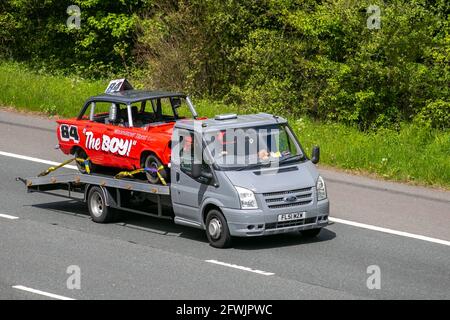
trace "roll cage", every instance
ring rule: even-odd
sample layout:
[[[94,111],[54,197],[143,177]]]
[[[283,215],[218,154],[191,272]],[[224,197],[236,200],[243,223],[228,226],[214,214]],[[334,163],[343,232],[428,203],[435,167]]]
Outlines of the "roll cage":
[[[196,119],[198,116],[194,106],[189,97],[181,93],[155,92],[131,90],[128,91],[102,95],[89,98],[85,103],[76,120],[81,120],[86,119],[86,112],[90,106],[89,120],[107,124],[121,122],[128,127],[142,127],[154,123],[161,123],[172,122],[182,118],[179,114],[178,110],[181,106],[183,98],[191,114],[192,118]],[[111,105],[109,113],[96,113],[96,107],[97,103],[111,103]],[[162,104],[162,100],[166,100],[170,101],[171,114],[164,114]],[[148,112],[148,106],[151,106],[151,112]],[[125,106],[124,110],[120,106]]]

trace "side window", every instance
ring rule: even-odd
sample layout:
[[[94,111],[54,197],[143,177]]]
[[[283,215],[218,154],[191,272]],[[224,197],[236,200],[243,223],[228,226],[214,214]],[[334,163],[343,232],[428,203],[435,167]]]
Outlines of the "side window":
[[[192,114],[188,104],[184,98],[180,97],[171,97],[167,98],[161,98],[153,99],[148,101],[147,106],[145,110],[145,116],[148,117],[151,111],[153,113],[153,121],[174,121],[181,118],[192,118]]]
[[[145,123],[145,119],[142,112],[141,111],[142,108],[141,105],[135,103],[131,105],[131,113],[133,121],[133,126],[136,127],[143,127]]]
[[[106,124],[108,119],[110,111],[111,103],[101,102],[96,102],[91,104],[90,109],[91,120],[95,122]]]
[[[161,98],[162,114],[164,119],[169,119],[173,117],[174,117],[174,115],[171,102],[170,99],[166,98],[162,99]]]
[[[298,146],[295,140],[295,136],[292,133],[291,128],[290,130],[288,126],[283,126],[281,132],[282,136],[284,136],[286,140],[286,144],[287,146],[286,148],[282,150],[282,154],[286,155],[288,154],[293,155],[297,155],[302,154],[302,150],[301,150],[300,146]]]
[[[175,116],[177,119],[184,118],[192,118],[192,114],[186,101],[186,99],[178,97],[174,97],[170,99],[171,103],[172,106],[174,110]]]
[[[169,98],[164,98],[160,99],[156,99],[152,100],[152,105],[155,115],[156,121],[174,121],[175,119],[174,113],[173,111],[171,102]]]
[[[290,140],[288,134],[284,128],[280,130],[278,140],[278,146],[277,151],[281,152],[283,154],[291,154],[293,155],[297,153],[295,148],[296,147],[292,145]]]
[[[108,102],[95,102],[90,105],[89,110],[89,119],[92,121],[104,124],[121,126],[125,127],[129,127],[128,114],[128,110],[126,105],[122,104],[116,104]],[[138,112],[138,107],[134,106],[132,109],[132,115],[137,118]]]
[[[129,127],[128,115],[128,111],[127,106],[123,104],[119,104],[118,106],[117,104],[117,115],[115,120],[111,124],[124,127]]]
[[[180,135],[180,167],[182,171],[189,175],[192,173],[192,164],[194,160],[194,145],[193,141],[194,141],[193,133],[191,132],[190,131],[189,135]]]
[[[184,135],[186,136],[180,135],[180,167],[183,172],[191,177],[192,177],[192,165],[194,161],[195,156],[194,155],[195,150],[194,149],[194,136],[192,132],[189,132],[189,135]],[[203,159],[202,168],[203,172],[211,172],[211,168]],[[195,180],[201,183],[207,184],[211,182],[210,179],[204,177],[200,177]]]

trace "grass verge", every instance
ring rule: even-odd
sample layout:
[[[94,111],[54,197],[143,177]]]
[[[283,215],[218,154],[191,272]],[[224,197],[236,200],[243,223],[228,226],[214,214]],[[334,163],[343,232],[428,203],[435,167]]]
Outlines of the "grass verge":
[[[450,189],[450,131],[446,132],[417,127],[411,124],[404,124],[399,132],[392,130],[384,129],[369,133],[362,133],[355,128],[335,123],[320,123],[307,118],[289,120],[296,133],[309,155],[312,146],[317,144],[321,146],[322,156],[321,163],[338,168],[372,174],[387,179]],[[63,117],[71,117],[77,115],[86,98],[103,92],[108,81],[94,81],[35,73],[16,63],[0,63],[0,105],[13,107],[18,109],[42,112],[51,115],[59,115]],[[216,114],[230,112],[244,113],[245,111],[215,101],[196,100],[196,107],[200,115],[210,117]]]
[[[94,95],[104,91],[109,81],[90,81],[77,78],[71,78],[60,76],[53,76],[31,72],[21,65],[17,63],[0,63],[0,105],[13,107],[22,110],[27,110],[40,112],[52,115],[59,115],[64,117],[77,115],[87,97]]]

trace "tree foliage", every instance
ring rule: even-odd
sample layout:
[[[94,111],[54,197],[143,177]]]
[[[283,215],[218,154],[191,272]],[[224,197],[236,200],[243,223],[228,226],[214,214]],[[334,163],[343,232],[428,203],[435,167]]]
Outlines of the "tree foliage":
[[[0,15],[0,44],[4,55],[54,69],[70,70],[90,76],[107,76],[108,72],[119,74],[134,74],[151,87],[187,91],[241,105],[251,111],[262,111],[286,114],[294,116],[308,114],[316,118],[355,124],[362,130],[396,125],[400,122],[412,120],[439,128],[450,128],[447,112],[450,101],[450,3],[446,0],[225,0],[68,0],[5,0]],[[77,4],[82,10],[82,29],[68,29],[65,25],[67,17],[66,9],[69,4]],[[374,14],[367,9],[374,4],[380,8],[380,29],[367,28]]]
[[[138,0],[11,0],[6,0],[2,5],[0,15],[0,41],[5,49],[3,55],[7,54],[16,60],[29,62],[31,65],[50,70],[56,69],[66,72],[76,72],[89,76],[99,77],[111,72],[128,71],[132,60],[132,51],[134,47],[134,38],[137,20],[137,9],[145,9],[145,2]],[[72,5],[78,5],[81,11],[81,28],[68,28],[67,23],[69,17],[68,8]]]

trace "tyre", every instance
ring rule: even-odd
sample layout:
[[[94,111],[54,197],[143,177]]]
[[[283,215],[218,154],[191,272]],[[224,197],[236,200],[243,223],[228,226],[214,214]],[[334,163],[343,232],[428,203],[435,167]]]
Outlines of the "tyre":
[[[145,159],[143,165],[144,168],[152,168],[157,169],[162,166],[162,162],[158,159],[158,157],[152,154],[149,154]],[[149,183],[156,184],[161,182],[156,172],[155,173],[151,172],[145,172],[146,176]],[[168,172],[165,167],[164,169],[159,172],[162,177],[167,183],[169,175]]]
[[[115,217],[115,213],[113,209],[107,206],[106,199],[103,191],[100,187],[94,186],[89,191],[87,199],[87,202],[90,215],[93,221],[99,223],[105,223],[113,221]]]
[[[83,149],[79,148],[75,151],[75,158],[80,159],[84,159],[84,160],[88,159],[88,157],[86,153]],[[87,173],[86,169],[84,164],[77,161],[76,160],[76,164],[78,169],[80,173],[85,174]],[[90,172],[94,172],[95,169],[95,165],[91,162],[93,161],[89,161]]]
[[[216,248],[228,248],[231,244],[231,238],[227,222],[225,218],[221,212],[217,210],[213,209],[208,212],[206,220],[206,231],[207,237],[210,243],[210,245]]]
[[[313,238],[317,236],[318,236],[321,231],[321,228],[316,228],[318,229],[312,229],[300,231],[301,235],[304,237],[309,238]]]

